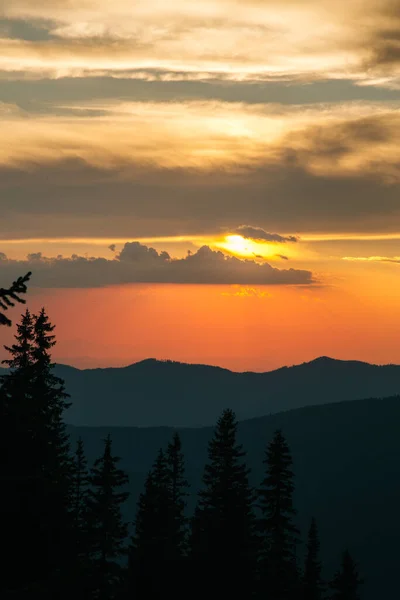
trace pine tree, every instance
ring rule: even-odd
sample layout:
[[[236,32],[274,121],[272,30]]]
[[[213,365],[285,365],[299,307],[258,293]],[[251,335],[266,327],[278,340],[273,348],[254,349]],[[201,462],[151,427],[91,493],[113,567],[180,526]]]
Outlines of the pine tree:
[[[110,600],[119,593],[123,571],[121,559],[126,553],[127,524],[122,520],[121,507],[130,494],[120,489],[125,487],[128,481],[126,473],[117,466],[121,458],[112,455],[112,443],[110,435],[104,440],[104,454],[96,460],[90,472],[90,480],[91,488],[88,493],[87,512],[87,518],[89,538],[88,543],[88,557],[90,561],[90,584],[86,594],[86,598]]]
[[[266,467],[266,474],[259,491],[259,496],[261,515],[259,522],[259,529],[261,545],[260,576],[260,597],[266,596],[278,600],[290,600],[298,597],[298,574],[296,564],[296,548],[298,531],[294,524],[294,517],[296,512],[293,506],[294,476],[292,469],[292,459],[288,445],[281,431],[277,430],[271,442],[268,446],[264,463]]]
[[[76,530],[84,530],[86,523],[86,514],[87,498],[89,486],[89,473],[85,454],[83,441],[81,437],[78,437],[74,460],[74,473],[73,484],[72,507]]]
[[[17,593],[22,597],[30,591],[35,582],[40,576],[36,569],[35,553],[31,561],[31,554],[36,551],[35,543],[39,525],[39,519],[30,505],[38,487],[36,457],[34,441],[35,424],[37,417],[32,399],[33,366],[32,349],[34,335],[32,316],[28,310],[21,316],[21,323],[17,325],[14,345],[4,348],[10,353],[10,358],[3,361],[10,369],[1,379],[0,403],[1,401],[0,440],[3,457],[8,457],[1,464],[1,508],[0,512],[2,541],[4,549],[2,564],[2,577],[0,578],[1,596],[6,597],[7,593]],[[21,571],[20,564],[26,564],[26,568]]]
[[[189,485],[185,477],[185,467],[181,441],[179,434],[176,432],[173,437],[172,442],[168,443],[166,459],[167,457],[168,478],[169,494],[172,513],[170,520],[171,551],[176,559],[182,558],[187,552],[187,519],[185,515],[186,499],[188,495],[188,489]]]
[[[86,589],[89,588],[90,563],[88,557],[89,545],[88,547],[89,538],[87,518],[87,509],[89,486],[89,473],[82,439],[78,437],[74,459],[73,483],[72,487],[71,508],[73,520],[74,558],[74,567],[71,576],[74,583],[74,598],[85,598]]]
[[[49,575],[53,580],[52,594],[68,596],[68,585],[70,581],[70,573],[74,560],[73,518],[71,512],[71,500],[73,481],[73,461],[70,450],[69,439],[63,419],[64,412],[70,405],[67,401],[68,395],[65,390],[64,381],[52,373],[54,367],[50,352],[56,343],[53,332],[55,328],[50,322],[43,308],[38,315],[34,317],[34,341],[32,350],[34,375],[33,384],[33,392],[34,403],[38,407],[40,416],[35,431],[37,442],[36,446],[38,454],[36,458],[41,466],[44,499],[38,499],[41,509],[41,537]]]
[[[196,590],[199,597],[203,597],[212,589],[215,597],[252,597],[254,589],[254,571],[256,555],[255,519],[252,505],[254,497],[248,481],[249,472],[244,462],[245,453],[237,441],[237,430],[238,426],[234,412],[226,409],[219,419],[212,439],[209,444],[208,453],[208,462],[205,467],[203,478],[204,487],[199,494],[199,499],[192,525],[191,548],[192,574],[196,581]]]
[[[319,550],[320,546],[317,526],[315,518],[312,518],[308,534],[307,549],[302,585],[302,594],[303,600],[322,600],[323,594],[323,587],[321,577],[321,563],[319,559]]]
[[[144,492],[140,494],[135,523],[135,531],[133,536],[129,554],[128,579],[128,590],[138,598],[157,598],[169,591],[170,575],[169,566],[173,544],[171,524],[174,518],[174,513],[171,506],[170,485],[170,474],[166,455],[160,448],[155,462],[146,479]],[[157,572],[157,577],[153,576]]]
[[[8,550],[9,563],[4,583],[7,589],[14,589],[18,596],[39,594],[44,598],[61,597],[68,592],[66,586],[71,555],[70,533],[71,525],[69,514],[71,464],[68,441],[62,419],[66,396],[63,382],[53,376],[50,350],[54,345],[53,327],[49,322],[44,310],[37,316],[32,316],[28,311],[23,315],[21,323],[17,328],[16,343],[6,348],[12,357],[6,361],[10,370],[3,379],[1,393],[4,422],[1,426],[10,432],[3,442],[8,444],[7,453],[8,459],[5,471],[9,481],[6,501],[8,505],[7,522],[2,532],[4,542],[11,528]]]
[[[336,573],[333,580],[329,585],[333,592],[331,596],[331,600],[360,600],[360,596],[359,589],[363,582],[360,578],[356,564],[348,550],[345,550],[342,555],[341,568]]]

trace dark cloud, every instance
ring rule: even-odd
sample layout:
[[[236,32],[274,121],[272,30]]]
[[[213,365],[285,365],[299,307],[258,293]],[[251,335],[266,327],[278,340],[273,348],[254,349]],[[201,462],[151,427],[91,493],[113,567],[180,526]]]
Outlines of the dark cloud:
[[[354,82],[343,80],[327,80],[304,83],[300,81],[240,82],[228,82],[223,79],[223,73],[215,75],[215,80],[191,81],[187,79],[191,73],[169,73],[174,77],[183,77],[180,81],[162,81],[161,78],[167,74],[163,71],[150,69],[145,72],[133,70],[125,76],[113,77],[114,73],[110,72],[110,76],[94,77],[92,73],[85,77],[50,79],[43,77],[33,81],[29,73],[20,73],[16,80],[1,81],[0,90],[0,101],[15,104],[29,112],[43,114],[61,114],[67,112],[58,105],[99,100],[120,99],[127,101],[156,102],[202,100],[211,100],[227,102],[242,102],[250,105],[257,104],[270,104],[293,105],[330,102],[363,101],[383,101],[398,100],[398,91],[376,86],[359,86]],[[100,112],[86,110],[79,113],[86,116],[99,116]],[[145,76],[156,80],[148,81],[139,78]]]
[[[20,19],[14,19],[0,18],[0,38],[16,39],[37,42],[48,41],[54,39],[54,37],[51,33],[51,30],[54,25],[52,22],[44,19],[32,19],[28,20]]]
[[[109,250],[111,250],[111,252],[115,252],[116,250],[116,244],[110,244],[108,247]]]
[[[393,67],[400,65],[400,0],[386,0],[379,5],[378,17],[370,31],[369,38],[366,42],[365,47],[368,48],[368,57],[366,61],[366,68],[372,68],[379,67],[391,71]]]
[[[382,113],[375,116],[311,127],[284,139],[272,157],[266,157],[251,165],[239,165],[229,170],[214,168],[205,172],[187,168],[162,169],[152,165],[141,165],[127,160],[108,168],[95,167],[79,157],[49,162],[28,162],[19,169],[4,166],[0,168],[1,209],[7,218],[0,221],[0,237],[27,236],[48,237],[62,235],[100,235],[112,237],[175,235],[216,232],[251,222],[268,231],[341,231],[346,232],[391,231],[398,230],[400,181],[399,149],[400,145],[400,117],[391,113]],[[347,170],[347,164],[358,161],[363,157],[359,166]]]
[[[261,228],[247,225],[241,225],[235,229],[235,233],[247,239],[256,241],[278,243],[297,242],[298,238],[295,236],[283,236],[279,234],[275,233],[270,233]]]
[[[60,256],[56,258],[46,258],[40,252],[28,255],[25,261],[8,259],[3,255],[0,259],[0,275],[7,281],[19,273],[33,270],[32,285],[38,287],[92,287],[121,284],[136,283],[217,284],[270,285],[282,285],[313,284],[314,280],[311,271],[291,269],[283,270],[271,267],[268,263],[259,264],[251,260],[241,260],[205,246],[181,259],[174,259],[166,252],[158,252],[137,242],[129,242],[113,260],[93,257],[89,258],[75,255],[70,258]]]

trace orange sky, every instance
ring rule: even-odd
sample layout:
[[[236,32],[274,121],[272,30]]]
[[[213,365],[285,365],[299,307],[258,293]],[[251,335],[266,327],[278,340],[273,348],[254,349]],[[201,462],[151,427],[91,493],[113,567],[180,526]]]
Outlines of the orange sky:
[[[192,2],[185,0],[114,0],[2,0],[0,11],[0,286],[31,269],[33,273],[28,299],[33,310],[44,304],[57,327],[58,342],[55,359],[75,365],[119,365],[150,357],[217,364],[235,369],[268,369],[325,355],[379,362],[400,362],[400,44],[400,0],[200,0]],[[12,332],[0,330],[6,343]]]
[[[332,288],[304,289],[284,287],[251,286],[147,285],[136,284],[103,289],[35,291],[30,295],[29,306],[34,311],[44,304],[57,326],[58,345],[54,355],[58,361],[81,367],[120,366],[150,357],[219,365],[235,370],[267,370],[312,359],[322,354],[344,359],[359,359],[377,363],[400,362],[400,289],[398,285],[394,296],[388,297],[382,294],[363,296],[360,291]],[[2,328],[2,341],[10,342],[12,332]]]

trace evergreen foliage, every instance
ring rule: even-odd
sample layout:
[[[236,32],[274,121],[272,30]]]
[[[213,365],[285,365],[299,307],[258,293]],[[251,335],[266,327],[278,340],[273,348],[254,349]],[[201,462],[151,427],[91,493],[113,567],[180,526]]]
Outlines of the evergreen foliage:
[[[360,587],[363,582],[359,575],[357,565],[347,549],[342,554],[341,568],[336,573],[330,585],[332,592],[329,600],[360,600]]]
[[[176,432],[173,437],[172,441],[168,444],[166,456],[168,475],[169,498],[171,507],[170,523],[171,549],[171,558],[179,559],[187,554],[187,518],[185,514],[186,500],[188,493],[188,483],[185,477],[185,467],[181,441],[179,434]]]
[[[71,556],[69,507],[72,466],[67,437],[61,415],[67,404],[63,382],[52,375],[51,350],[55,343],[53,329],[44,310],[33,316],[26,310],[17,329],[14,345],[6,348],[11,357],[4,361],[10,369],[2,379],[1,392],[3,443],[7,445],[7,464],[1,475],[9,481],[5,499],[6,519],[3,530],[3,538],[9,542],[8,564],[3,584],[8,592],[14,589],[19,595],[39,593],[44,597],[63,597]],[[21,563],[25,567],[21,574]]]
[[[266,474],[259,490],[259,498],[261,514],[259,521],[259,529],[261,545],[260,560],[260,597],[266,596],[278,600],[291,600],[298,597],[299,588],[298,573],[296,563],[296,547],[298,540],[298,531],[294,523],[296,512],[293,505],[294,481],[294,474],[292,470],[292,459],[288,445],[281,431],[277,430],[272,441],[268,445],[264,462],[266,469]]]
[[[96,460],[91,470],[89,479],[91,487],[88,492],[87,509],[88,539],[88,558],[90,562],[90,579],[88,584],[89,588],[86,592],[86,597],[95,599],[110,600],[116,597],[120,590],[123,570],[121,559],[126,553],[126,540],[128,528],[122,517],[121,508],[128,497],[128,492],[123,491],[128,481],[126,473],[118,467],[120,458],[112,454],[112,442],[109,435],[104,441],[104,454]]]
[[[14,307],[16,302],[18,303],[25,304],[26,300],[20,297],[22,294],[26,294],[27,290],[27,283],[31,276],[31,272],[29,272],[24,276],[19,278],[13,282],[10,288],[0,288],[0,308],[6,311],[11,307]],[[12,326],[12,322],[4,313],[0,312],[0,325]]]
[[[211,580],[215,595],[225,597],[251,597],[253,593],[252,585],[256,559],[255,517],[253,510],[254,495],[248,481],[249,471],[244,462],[245,453],[237,441],[237,421],[233,411],[225,410],[219,419],[212,439],[209,444],[208,453],[208,462],[205,467],[203,478],[204,487],[199,494],[199,499],[192,526],[191,547],[191,556],[198,596],[206,594]]]
[[[316,520],[312,518],[308,534],[307,549],[302,585],[302,594],[303,600],[322,600],[323,594],[323,588],[321,576],[321,571],[322,567],[319,558],[319,553],[320,545]]]

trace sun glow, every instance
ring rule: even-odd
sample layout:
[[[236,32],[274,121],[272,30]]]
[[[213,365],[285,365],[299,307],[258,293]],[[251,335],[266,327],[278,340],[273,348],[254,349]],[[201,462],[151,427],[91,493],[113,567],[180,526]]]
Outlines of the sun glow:
[[[217,247],[227,252],[241,257],[254,259],[257,258],[271,258],[275,253],[274,249],[271,244],[255,242],[255,241],[247,239],[239,235],[227,235],[223,241],[216,244]]]

